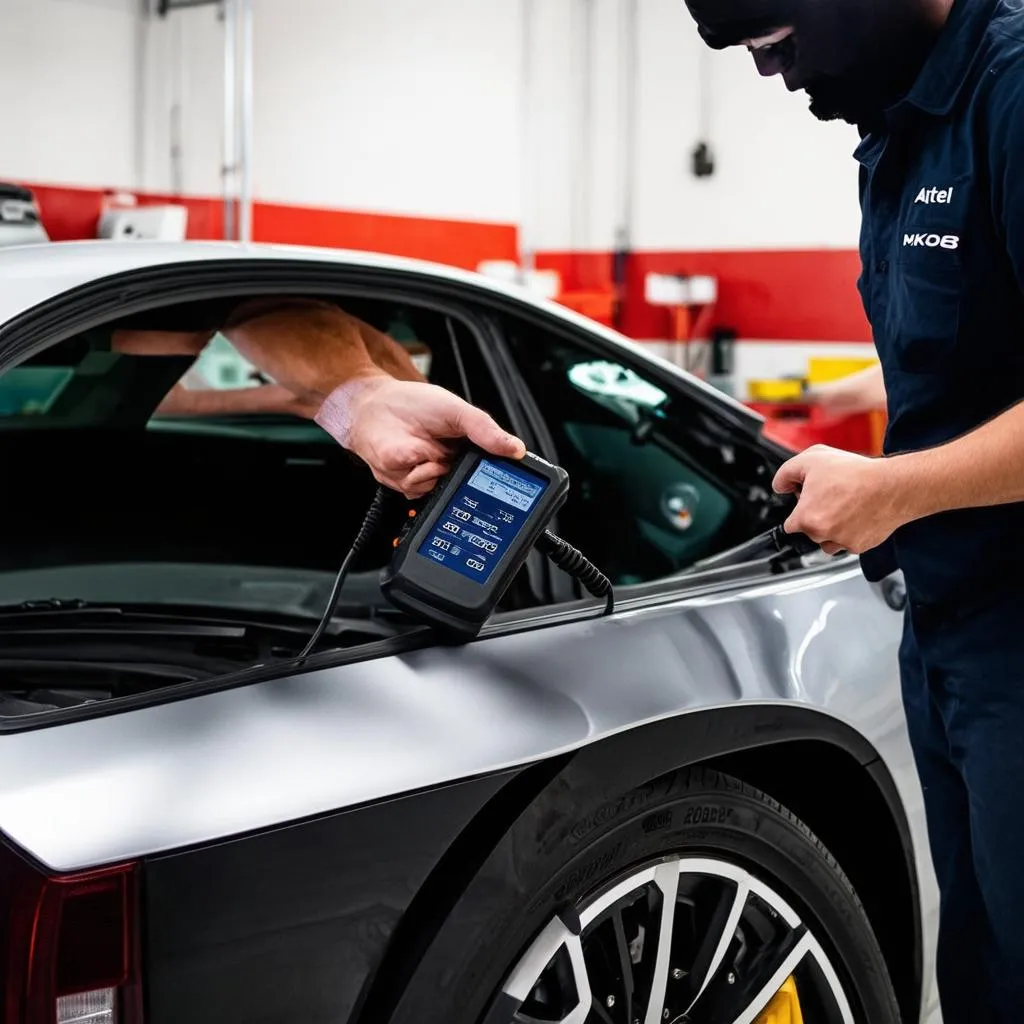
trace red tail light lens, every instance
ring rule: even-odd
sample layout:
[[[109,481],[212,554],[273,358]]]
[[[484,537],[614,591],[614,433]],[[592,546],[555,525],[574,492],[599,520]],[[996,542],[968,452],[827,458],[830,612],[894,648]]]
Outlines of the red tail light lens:
[[[142,1024],[136,920],[138,875],[136,865],[128,864],[64,876],[47,876],[0,841],[0,964],[6,963],[2,1024]]]

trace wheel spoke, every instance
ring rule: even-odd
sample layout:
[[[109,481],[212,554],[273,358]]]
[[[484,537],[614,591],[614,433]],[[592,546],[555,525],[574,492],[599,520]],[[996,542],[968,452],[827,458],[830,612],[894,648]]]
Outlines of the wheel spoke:
[[[644,1024],[661,1024],[667,988],[679,878],[679,864],[674,862],[659,866],[656,872],[654,881],[662,895],[662,909],[657,944],[657,952],[649,1002]]]
[[[520,1007],[529,996],[540,974],[563,948],[568,955],[572,982],[577,1000],[572,1010],[556,1024],[584,1024],[591,1009],[592,997],[589,977],[584,959],[581,939],[561,918],[555,917],[533,943],[516,970],[506,983],[502,994],[513,999],[515,1006]],[[516,1012],[512,1019],[519,1024],[533,1024],[535,1018]]]
[[[813,948],[813,941],[809,933],[790,933],[784,942],[756,964],[749,978],[739,979],[732,975],[715,979],[700,1007],[702,1019],[720,1021],[724,1024],[752,1024],[802,961],[806,958]]]
[[[625,1001],[625,1013],[627,1021],[632,1021],[634,992],[633,964],[630,952],[629,943],[626,937],[621,911],[616,911],[613,920],[616,941],[615,945],[618,953]]]
[[[719,971],[733,940],[750,892],[748,882],[740,880],[736,883],[735,890],[730,894],[728,890],[724,892],[713,919],[713,926],[709,930],[707,939],[700,951],[694,969],[702,978],[700,986],[686,1011],[690,1013]]]
[[[572,966],[572,972],[578,999],[577,1007],[559,1024],[584,1024],[589,1014],[593,1001],[589,977],[583,954],[582,944],[579,936],[573,935],[567,940],[566,944]]]

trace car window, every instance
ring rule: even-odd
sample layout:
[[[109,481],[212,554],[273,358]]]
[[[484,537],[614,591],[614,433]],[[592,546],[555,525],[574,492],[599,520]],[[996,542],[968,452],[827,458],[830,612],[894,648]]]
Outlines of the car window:
[[[199,371],[206,386],[224,390],[255,386],[247,363],[220,338],[204,352],[205,362],[182,356],[129,355],[110,351],[112,326],[59,343],[0,376],[0,456],[7,492],[18,497],[4,504],[4,527],[17,542],[0,546],[0,604],[58,596],[107,601],[168,600],[172,590],[178,603],[239,600],[270,608],[300,607],[310,614],[323,606],[340,562],[357,532],[377,486],[367,468],[310,420],[291,415],[154,416],[164,396],[189,373]],[[381,302],[338,302],[379,327],[390,328],[425,361],[433,381],[489,409],[505,427],[510,425],[493,379],[467,323],[430,310],[405,311]],[[377,575],[392,553],[392,537],[404,518],[377,531],[351,575],[341,600],[382,605]],[[405,516],[400,501],[395,516]]]
[[[741,483],[730,468],[722,447],[701,438],[698,428],[688,429],[686,411],[675,398],[625,361],[607,358],[598,349],[513,321],[506,326],[513,355],[553,438],[556,458],[571,476],[570,496],[559,518],[558,531],[605,571],[617,585],[639,584],[676,574],[750,533],[744,514]]]
[[[72,379],[78,366],[88,351],[88,346],[80,338],[51,348],[20,365],[10,369],[0,376],[0,418],[13,418],[45,416],[50,412],[56,400]]]

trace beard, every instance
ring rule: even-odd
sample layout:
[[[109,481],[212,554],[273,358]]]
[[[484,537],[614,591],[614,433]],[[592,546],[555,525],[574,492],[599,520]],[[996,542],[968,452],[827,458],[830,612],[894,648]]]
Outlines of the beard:
[[[821,121],[844,121],[868,132],[884,127],[886,111],[909,93],[922,70],[934,45],[934,34],[915,25],[915,31],[893,37],[873,55],[840,74],[809,74],[802,87],[810,99],[810,113]]]

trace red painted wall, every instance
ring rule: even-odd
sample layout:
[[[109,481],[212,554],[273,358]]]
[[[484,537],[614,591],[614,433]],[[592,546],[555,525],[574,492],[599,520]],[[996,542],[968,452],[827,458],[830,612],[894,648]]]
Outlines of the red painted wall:
[[[644,280],[647,273],[714,275],[720,284],[714,323],[735,329],[741,338],[772,341],[871,341],[871,334],[856,288],[860,257],[855,250],[813,250],[801,251],[639,252],[628,259],[621,328],[632,337],[653,339],[670,337],[669,312],[644,302]],[[516,225],[430,219],[256,202],[253,213],[253,236],[256,241],[352,248],[427,259],[473,270],[486,259],[515,259],[518,253]],[[38,198],[47,232],[54,241],[95,237],[105,191],[29,184]],[[537,255],[538,268],[559,270],[565,290],[588,294],[611,292],[613,258],[611,253],[544,252]],[[222,200],[139,194],[139,203],[181,203],[189,209],[188,237],[196,240],[222,238]]]
[[[857,250],[755,251],[702,252],[637,252],[628,257],[621,329],[631,337],[654,339],[671,337],[668,310],[646,304],[644,283],[647,273],[682,275],[710,275],[717,278],[719,297],[713,322],[737,330],[741,338],[771,341],[871,342],[871,331],[855,284],[861,268]],[[575,254],[562,252],[538,254],[538,267],[558,271],[566,288],[588,291],[611,287],[613,254]]]
[[[517,230],[515,225],[432,219],[321,209],[280,204],[256,203],[253,210],[253,241],[350,248],[432,260],[473,270],[485,259],[515,259],[517,255]],[[95,238],[107,191],[36,185],[27,183],[38,199],[44,225],[53,241]],[[133,193],[142,205],[173,203],[188,207],[188,239],[211,240],[223,238],[223,202],[219,199]]]

